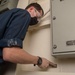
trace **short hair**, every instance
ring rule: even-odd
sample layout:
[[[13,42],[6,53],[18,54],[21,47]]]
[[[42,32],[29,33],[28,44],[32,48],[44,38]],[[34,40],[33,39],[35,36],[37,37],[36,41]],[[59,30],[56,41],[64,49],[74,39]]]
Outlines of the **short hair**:
[[[38,10],[39,13],[41,9],[42,11],[42,15],[44,15],[44,12],[41,6],[37,3],[32,3],[28,5],[25,9],[27,9],[31,7],[32,6]]]

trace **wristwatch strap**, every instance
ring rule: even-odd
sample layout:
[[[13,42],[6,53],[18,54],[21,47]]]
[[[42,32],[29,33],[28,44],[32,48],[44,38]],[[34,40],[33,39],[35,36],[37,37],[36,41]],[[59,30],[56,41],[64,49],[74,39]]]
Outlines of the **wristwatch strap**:
[[[37,64],[34,64],[34,66],[38,65],[39,67],[42,63],[42,59],[43,58],[39,57],[38,58]]]

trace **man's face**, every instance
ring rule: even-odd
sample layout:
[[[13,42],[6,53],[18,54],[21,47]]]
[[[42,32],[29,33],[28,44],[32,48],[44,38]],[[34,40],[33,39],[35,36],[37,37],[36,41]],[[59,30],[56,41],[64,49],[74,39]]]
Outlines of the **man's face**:
[[[27,9],[31,16],[32,17],[37,17],[37,19],[42,17],[42,10],[40,10],[40,12],[35,8],[33,6],[31,7],[28,9]]]

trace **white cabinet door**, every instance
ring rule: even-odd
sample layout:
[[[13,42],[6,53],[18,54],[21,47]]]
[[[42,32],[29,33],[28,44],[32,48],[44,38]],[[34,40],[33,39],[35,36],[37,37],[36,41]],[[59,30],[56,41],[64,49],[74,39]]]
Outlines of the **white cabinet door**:
[[[64,57],[64,53],[66,55],[70,54],[69,55],[68,57],[72,57],[70,56],[74,54],[75,57],[75,0],[51,0],[52,5],[51,9],[52,7],[52,34],[53,38],[52,36],[53,40],[53,55],[63,55]]]

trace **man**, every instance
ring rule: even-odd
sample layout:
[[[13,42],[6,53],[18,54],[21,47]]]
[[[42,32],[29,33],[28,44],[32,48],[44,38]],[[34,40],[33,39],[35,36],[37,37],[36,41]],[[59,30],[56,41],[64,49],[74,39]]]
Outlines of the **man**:
[[[49,67],[50,65],[54,67],[56,66],[55,64],[44,58],[37,56],[32,55],[28,53],[22,49],[22,43],[26,34],[27,28],[28,30],[29,25],[34,25],[38,23],[38,19],[42,17],[44,14],[43,10],[39,4],[37,3],[32,3],[26,7],[26,10],[17,8],[12,9],[7,11],[0,15],[0,64],[4,66],[5,64],[10,62],[14,63],[27,64],[34,64],[34,66],[36,65],[40,67],[41,68],[45,69]]]

